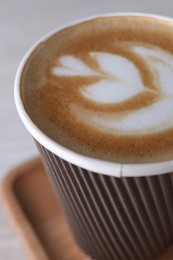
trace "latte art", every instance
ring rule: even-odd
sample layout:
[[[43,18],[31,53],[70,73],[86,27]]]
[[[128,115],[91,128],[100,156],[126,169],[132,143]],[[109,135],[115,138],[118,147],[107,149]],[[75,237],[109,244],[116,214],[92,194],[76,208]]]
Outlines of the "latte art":
[[[62,76],[73,77],[77,76],[86,77],[98,77],[98,81],[95,83],[84,87],[80,85],[79,90],[83,97],[83,98],[87,98],[93,102],[101,104],[122,104],[122,111],[124,103],[140,95],[145,99],[147,93],[154,96],[157,94],[158,96],[154,103],[152,102],[145,107],[135,108],[131,111],[123,111],[107,113],[101,112],[89,111],[80,105],[74,104],[71,106],[73,116],[96,128],[100,131],[105,131],[122,134],[137,134],[150,133],[164,130],[173,126],[173,55],[157,47],[150,45],[137,44],[127,43],[126,41],[126,47],[132,51],[134,55],[139,55],[150,69],[153,78],[157,79],[157,84],[154,89],[144,85],[141,78],[140,71],[128,58],[113,54],[98,52],[87,54],[98,63],[98,70],[94,71],[85,64],[81,59],[71,56],[63,56],[59,58],[58,63],[61,66],[57,66],[52,69],[52,73],[57,76]]]
[[[24,69],[21,82],[21,95],[27,111],[29,115],[38,127],[51,138],[62,145],[79,153],[92,157],[123,163],[141,163],[172,160],[173,156],[173,30],[173,24],[154,18],[124,16],[120,17],[99,18],[70,27],[55,34],[44,42],[40,43],[34,51]]]

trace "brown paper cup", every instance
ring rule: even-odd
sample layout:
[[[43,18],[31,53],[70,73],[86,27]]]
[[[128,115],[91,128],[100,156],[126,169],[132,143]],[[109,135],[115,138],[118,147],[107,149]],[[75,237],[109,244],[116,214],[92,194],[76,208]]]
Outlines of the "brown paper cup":
[[[39,130],[29,117],[26,112],[20,96],[20,80],[23,67],[32,52],[38,43],[31,48],[22,61],[18,70],[15,83],[15,98],[17,109],[22,120],[28,130],[34,138],[42,158],[54,190],[60,203],[75,239],[84,252],[93,259],[100,260],[113,260],[117,259],[128,260],[141,260],[154,259],[163,253],[173,240],[173,161],[148,164],[120,164],[87,157],[76,153],[56,143]],[[152,17],[173,22],[172,19],[152,15]],[[54,33],[52,33],[40,40],[42,41]],[[82,20],[67,25],[68,26],[76,24]],[[55,31],[68,27],[66,25]],[[140,14],[129,14],[135,16]],[[130,15],[128,14],[117,14],[120,15]],[[107,14],[107,16],[116,14]],[[84,21],[91,19],[92,18],[88,18]]]
[[[36,142],[55,192],[62,207],[71,229],[76,240],[83,251],[94,259],[102,260],[125,259],[139,260],[154,259],[163,253],[168,246],[173,240],[173,174],[171,173],[156,176],[140,177],[125,177],[119,178],[96,173],[84,169],[74,165],[60,158],[48,150],[37,142]]]

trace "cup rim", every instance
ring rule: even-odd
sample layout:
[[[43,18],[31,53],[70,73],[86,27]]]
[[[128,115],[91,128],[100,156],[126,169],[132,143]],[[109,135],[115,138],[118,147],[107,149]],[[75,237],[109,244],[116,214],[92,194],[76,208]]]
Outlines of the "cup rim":
[[[78,24],[87,21],[94,19],[103,17],[120,16],[138,16],[158,19],[168,21],[173,23],[173,19],[169,17],[153,14],[137,12],[118,12],[112,13],[98,14],[74,20],[74,21],[66,23],[58,27],[42,37],[31,46],[24,56],[19,65],[17,71],[14,84],[14,97],[17,110],[20,117],[23,123],[32,136],[42,145],[54,154],[71,163],[87,170],[101,174],[118,177],[135,177],[157,175],[167,173],[173,171],[173,160],[160,162],[146,163],[119,163],[111,161],[94,158],[78,153],[63,146],[56,142],[50,138],[37,127],[33,122],[25,110],[24,105],[21,98],[20,91],[20,83],[23,69],[30,56],[37,46],[37,45],[46,40],[54,34],[64,29]]]

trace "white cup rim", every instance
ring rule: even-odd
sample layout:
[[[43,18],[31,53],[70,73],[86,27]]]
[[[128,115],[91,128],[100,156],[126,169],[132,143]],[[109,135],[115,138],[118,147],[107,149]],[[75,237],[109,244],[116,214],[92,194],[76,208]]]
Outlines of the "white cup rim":
[[[15,79],[14,88],[14,95],[16,107],[20,117],[24,124],[27,129],[34,138],[42,145],[50,151],[56,155],[69,162],[85,169],[102,174],[118,177],[135,177],[157,175],[167,173],[173,171],[173,160],[169,161],[157,162],[153,163],[125,164],[104,160],[93,158],[80,154],[69,149],[59,144],[51,139],[45,134],[36,126],[28,115],[24,107],[20,94],[20,82],[23,69],[28,59],[38,44],[52,36],[55,33],[64,29],[82,22],[90,20],[101,17],[122,16],[138,16],[154,18],[171,22],[173,23],[173,19],[171,18],[153,14],[140,13],[128,12],[120,13],[110,13],[94,15],[80,19],[74,21],[63,25],[58,27],[54,30],[44,36],[33,45],[28,51],[23,58],[18,68]]]

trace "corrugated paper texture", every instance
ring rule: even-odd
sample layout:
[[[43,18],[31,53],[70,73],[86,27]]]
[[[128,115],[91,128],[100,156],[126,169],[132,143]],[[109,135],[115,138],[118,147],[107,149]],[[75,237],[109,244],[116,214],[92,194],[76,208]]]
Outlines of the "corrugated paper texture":
[[[173,240],[173,173],[164,174],[159,176],[118,178],[99,174],[88,171],[64,161],[52,153],[36,142],[37,145],[42,155],[43,161],[46,167],[55,192],[61,205],[70,226],[72,232],[77,242],[84,252],[93,258],[99,260],[113,260],[117,259],[128,260],[139,260],[154,259],[163,253]]]

